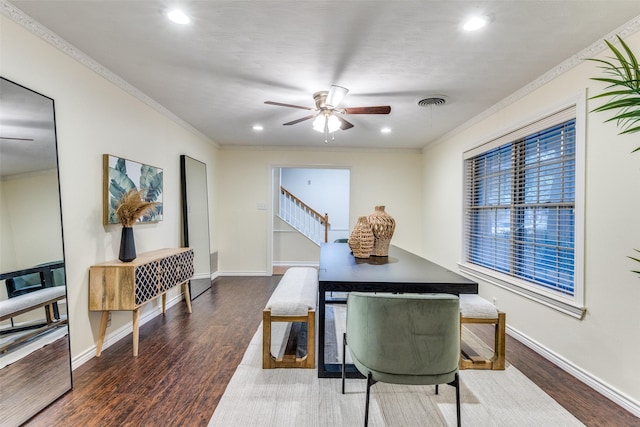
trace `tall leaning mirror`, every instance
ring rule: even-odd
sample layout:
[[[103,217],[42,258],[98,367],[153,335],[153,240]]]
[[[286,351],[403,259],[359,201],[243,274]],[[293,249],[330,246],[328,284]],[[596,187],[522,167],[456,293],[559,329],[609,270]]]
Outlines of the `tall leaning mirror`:
[[[211,287],[211,275],[208,200],[206,164],[202,162],[185,155],[181,155],[181,177],[183,220],[183,239],[185,247],[191,247],[194,251],[194,277],[190,280],[189,287],[190,295],[193,300]]]
[[[18,426],[72,388],[70,349],[66,297],[66,285],[55,124],[54,100],[0,77],[0,237],[0,355],[0,417],[2,426]]]

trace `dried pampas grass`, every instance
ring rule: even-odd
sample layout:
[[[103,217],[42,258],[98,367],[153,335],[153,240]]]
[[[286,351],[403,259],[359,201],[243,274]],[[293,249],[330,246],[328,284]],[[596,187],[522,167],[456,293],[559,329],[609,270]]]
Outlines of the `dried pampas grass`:
[[[157,202],[148,202],[143,199],[144,192],[133,189],[123,195],[116,211],[116,215],[123,227],[131,227],[141,217],[153,209]]]

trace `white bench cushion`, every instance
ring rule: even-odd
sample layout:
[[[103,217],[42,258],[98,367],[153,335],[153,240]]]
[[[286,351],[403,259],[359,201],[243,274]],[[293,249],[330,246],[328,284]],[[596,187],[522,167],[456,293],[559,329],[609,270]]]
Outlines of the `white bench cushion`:
[[[316,268],[304,267],[292,267],[287,270],[280,282],[267,303],[266,308],[271,310],[272,316],[306,316],[309,310],[315,310],[317,302],[318,288],[318,274]]]
[[[460,294],[460,310],[462,317],[469,318],[498,319],[498,310],[493,304],[476,294]]]
[[[21,313],[32,307],[37,308],[45,305],[51,302],[64,298],[65,294],[65,286],[56,286],[54,287],[49,287],[35,291],[5,300],[0,300],[0,319],[11,317],[12,314]]]

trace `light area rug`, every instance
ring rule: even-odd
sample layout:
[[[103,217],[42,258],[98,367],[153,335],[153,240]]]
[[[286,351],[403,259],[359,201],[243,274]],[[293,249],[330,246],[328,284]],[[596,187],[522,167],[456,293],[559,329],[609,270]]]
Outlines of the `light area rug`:
[[[317,378],[317,369],[262,369],[262,327],[260,326],[249,345],[243,359],[235,372],[210,421],[208,426],[233,427],[260,426],[295,427],[363,426],[366,385],[365,379],[347,379],[345,395],[341,394],[341,380]],[[580,426],[584,425],[511,365],[503,371],[460,370],[462,425],[483,427],[522,426]],[[372,387],[369,426],[456,426],[455,389],[447,385],[440,386],[440,395],[435,395],[433,386],[406,386],[378,383]],[[463,338],[473,340],[473,346],[482,343],[466,333]],[[336,313],[336,324],[341,325],[341,313]],[[342,326],[336,326],[336,335],[340,336]]]

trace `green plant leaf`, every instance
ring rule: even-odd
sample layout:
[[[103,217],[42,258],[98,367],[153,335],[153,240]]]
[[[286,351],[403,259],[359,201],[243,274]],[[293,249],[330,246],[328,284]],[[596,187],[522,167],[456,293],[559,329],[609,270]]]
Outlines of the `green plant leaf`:
[[[615,91],[607,92],[590,97],[590,99],[596,99],[604,97],[612,96],[627,95],[631,95],[635,94],[635,91],[630,89],[625,89],[627,90],[619,90]],[[640,102],[640,98],[639,97],[637,102]]]
[[[606,39],[605,43],[614,56],[606,59],[590,58],[586,59],[600,64],[598,68],[608,77],[595,77],[590,79],[592,80],[608,84],[605,92],[591,97],[589,99],[611,98],[611,100],[593,109],[592,112],[604,112],[612,110],[621,110],[616,114],[604,122],[615,121],[620,130],[619,134],[628,134],[640,131],[640,126],[635,125],[640,121],[640,66],[636,57],[629,47],[620,36],[616,36],[622,48],[619,49]],[[640,151],[639,147],[631,152]]]
[[[640,258],[635,257],[631,256],[629,256],[627,257],[637,262],[640,262]],[[633,273],[640,274],[640,270],[632,270]],[[640,253],[640,250],[636,249],[634,249],[635,251]],[[639,148],[640,150],[640,147]]]
[[[632,86],[631,86],[629,82],[625,80],[621,80],[609,78],[591,78],[591,80],[598,81],[606,83],[610,83],[610,86],[607,87],[607,89],[617,86],[629,87],[631,93],[637,93],[637,90]]]
[[[627,110],[616,116],[619,119],[626,119],[633,122],[639,120],[640,120],[640,111]]]
[[[640,106],[640,97],[627,97],[623,98],[618,98],[613,100],[606,104],[603,104],[603,106],[614,106],[614,108],[623,108],[626,106]]]
[[[631,63],[631,67],[635,70],[635,83],[638,88],[640,88],[640,67],[638,61],[633,53],[630,49],[628,45],[624,42],[620,36],[616,36],[623,47],[627,54]]]
[[[628,63],[626,58],[624,56],[613,44],[606,40],[604,41],[608,46],[610,50],[614,53],[617,59],[620,63],[620,66],[624,71],[627,80],[631,80],[634,78],[634,74],[631,69],[630,62]],[[620,41],[622,45],[625,45],[623,40],[618,36],[618,40]],[[633,57],[633,54],[630,55]]]

